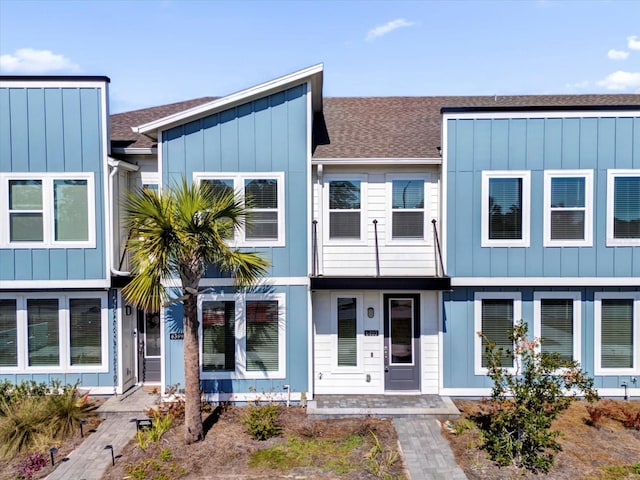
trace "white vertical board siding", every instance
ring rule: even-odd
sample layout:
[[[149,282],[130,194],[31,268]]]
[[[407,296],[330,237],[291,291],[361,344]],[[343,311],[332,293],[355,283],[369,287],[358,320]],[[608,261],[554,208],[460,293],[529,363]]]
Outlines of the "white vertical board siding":
[[[370,306],[374,307],[376,313],[374,318],[370,319],[364,316],[363,327],[358,333],[360,342],[359,359],[359,366],[357,370],[349,369],[342,370],[336,366],[337,350],[336,352],[337,335],[336,326],[332,319],[332,310],[331,292],[327,291],[313,292],[312,296],[314,325],[315,329],[314,350],[314,376],[315,394],[379,394],[384,392],[383,364],[382,353],[383,335],[381,295],[377,292],[361,292],[364,312]],[[379,330],[380,336],[364,336],[364,330]],[[354,292],[344,293],[346,297]],[[370,381],[366,381],[368,374]]]
[[[421,384],[421,393],[426,394],[437,394],[439,382],[439,348],[438,335],[440,323],[440,318],[437,292],[426,292],[421,295]]]
[[[362,199],[366,221],[366,237],[361,240],[350,243],[329,241],[321,235],[323,228],[318,228],[318,240],[321,245],[321,271],[326,276],[371,276],[376,275],[375,229],[372,221],[377,220],[380,276],[432,276],[436,274],[436,259],[431,220],[435,219],[440,224],[439,213],[439,170],[435,167],[376,168],[342,169],[336,167],[324,168],[324,175],[359,174],[366,170],[366,198]],[[415,244],[404,244],[400,242],[388,242],[387,231],[390,226],[389,217],[390,213],[388,183],[390,175],[412,175],[425,178],[427,183],[425,203],[425,231],[426,241]],[[322,184],[314,179],[314,216],[321,224],[326,217],[323,213],[327,203],[328,183],[324,183],[324,190],[321,195]]]

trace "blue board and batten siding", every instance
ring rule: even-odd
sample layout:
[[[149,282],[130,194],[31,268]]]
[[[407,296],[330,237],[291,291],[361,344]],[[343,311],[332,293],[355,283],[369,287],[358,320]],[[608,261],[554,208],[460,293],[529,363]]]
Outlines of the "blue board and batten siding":
[[[443,334],[442,385],[445,392],[463,394],[486,394],[492,383],[485,375],[476,374],[477,325],[474,321],[474,300],[477,293],[518,292],[521,296],[521,317],[529,325],[529,335],[533,334],[534,294],[538,292],[578,292],[581,306],[579,347],[581,365],[592,376],[595,371],[595,293],[638,292],[633,279],[640,276],[640,246],[626,245],[606,246],[607,200],[607,170],[612,169],[640,169],[640,117],[631,115],[600,116],[591,112],[583,117],[578,113],[548,117],[521,114],[513,118],[489,118],[489,114],[481,118],[445,118],[446,204],[446,271],[452,278],[454,289],[443,294]],[[544,170],[593,170],[593,240],[591,246],[571,247],[545,247],[543,236],[544,208]],[[529,171],[531,184],[530,209],[530,242],[528,247],[483,247],[481,238],[482,206],[482,171]],[[622,392],[621,382],[630,382],[630,375],[594,375],[595,387],[612,392]],[[584,284],[567,285],[566,277],[588,279]],[[476,286],[481,277],[484,286]]]
[[[640,169],[640,118],[625,118],[447,119],[447,273],[454,277],[640,277],[640,248],[629,246],[606,247],[607,169]],[[543,212],[544,169],[591,169],[594,176],[594,225],[592,247],[543,247]],[[530,246],[522,248],[481,247],[481,186],[482,172],[491,170],[527,170],[531,171]]]
[[[184,177],[191,182],[195,173],[205,174],[236,173],[284,173],[284,244],[280,246],[256,246],[252,248],[265,256],[271,263],[265,279],[266,286],[255,287],[250,293],[284,295],[284,314],[286,345],[284,376],[280,378],[262,378],[256,373],[249,379],[243,379],[240,375],[231,380],[229,374],[209,375],[220,379],[204,379],[202,384],[204,392],[231,395],[254,391],[260,394],[264,392],[283,393],[283,385],[290,385],[291,392],[308,391],[308,300],[307,284],[284,285],[282,280],[273,284],[272,280],[284,277],[306,278],[308,272],[307,237],[310,226],[308,210],[308,175],[310,148],[308,141],[307,84],[302,84],[184,124],[162,132],[162,183],[171,186]],[[183,341],[172,339],[170,334],[183,331],[182,304],[165,310],[164,386],[184,384]],[[228,287],[206,287],[206,293],[230,295],[234,290]],[[221,275],[213,269],[209,269],[203,282]]]
[[[447,274],[457,277],[640,277],[640,248],[628,246],[606,247],[607,169],[640,169],[640,118],[532,118],[528,119],[477,119],[447,120]],[[554,169],[593,169],[594,193],[593,247],[543,247],[544,171]],[[529,170],[531,174],[531,242],[528,248],[481,248],[481,204],[482,172],[489,170]]]
[[[3,87],[0,91],[0,172],[56,173],[61,172],[90,172],[94,174],[95,196],[95,228],[96,248],[40,248],[0,249],[0,281],[89,280],[108,279],[106,268],[104,185],[105,154],[104,150],[105,116],[103,109],[104,88],[74,87],[27,88]]]

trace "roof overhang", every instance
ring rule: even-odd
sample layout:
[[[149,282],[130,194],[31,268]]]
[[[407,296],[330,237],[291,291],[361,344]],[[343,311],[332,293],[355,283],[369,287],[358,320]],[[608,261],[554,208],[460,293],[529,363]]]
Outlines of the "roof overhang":
[[[374,277],[366,276],[362,277],[328,276],[316,276],[310,278],[310,286],[311,290],[434,290],[447,291],[451,289],[451,277],[445,277]]]
[[[158,132],[217,113],[251,101],[296,85],[309,82],[311,86],[313,111],[322,111],[323,64],[318,64],[261,84],[212,101],[147,123],[136,127],[132,127],[133,132],[146,135],[157,140]]]
[[[321,158],[317,157],[312,159],[312,165],[439,165],[443,162],[441,157],[434,158]]]

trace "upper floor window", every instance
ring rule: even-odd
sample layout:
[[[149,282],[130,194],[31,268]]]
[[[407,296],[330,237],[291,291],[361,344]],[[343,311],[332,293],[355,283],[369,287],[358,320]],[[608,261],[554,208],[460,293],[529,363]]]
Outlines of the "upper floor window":
[[[363,239],[365,227],[365,213],[366,177],[361,175],[350,175],[346,176],[326,175],[325,180],[328,191],[325,202],[326,212],[326,218],[325,239],[332,241],[359,241]]]
[[[421,241],[425,240],[426,231],[425,224],[426,217],[425,210],[425,187],[426,183],[424,178],[399,177],[391,179],[391,213],[390,217],[391,227],[391,235],[390,240],[396,240]]]
[[[638,333],[640,329],[640,292],[595,292],[594,296],[595,370],[595,375],[636,375],[640,373],[640,341]]]
[[[530,171],[483,171],[482,176],[482,221],[481,232],[482,236],[481,245],[485,247],[528,247],[530,242]]]
[[[79,247],[90,248],[95,246],[95,193],[92,173],[68,173],[52,174],[13,173],[0,175],[0,191],[6,192],[0,198],[0,216],[6,228],[0,229],[0,245],[5,247],[20,248],[68,248]]]
[[[505,368],[514,368],[514,346],[509,336],[515,324],[521,317],[521,294],[517,292],[504,292],[500,293],[486,292],[477,292],[474,299],[474,331],[484,334],[475,336],[475,375],[483,375],[487,373],[488,357],[486,349],[489,341],[493,342],[497,349],[502,349],[501,366]]]
[[[221,194],[235,192],[241,195],[244,200],[249,215],[245,227],[234,232],[233,236],[239,246],[259,245],[264,246],[284,246],[285,242],[284,211],[284,173],[237,173],[221,174],[195,173],[194,180],[209,183],[216,193]]]
[[[640,170],[609,170],[607,180],[607,245],[640,245]]]
[[[562,361],[580,361],[581,334],[581,292],[534,292],[534,337],[541,339],[540,351],[549,354],[558,354]]]
[[[593,198],[593,172],[589,170],[577,170],[573,171],[559,170],[546,170],[544,174],[545,186],[544,209],[544,246],[592,246]]]

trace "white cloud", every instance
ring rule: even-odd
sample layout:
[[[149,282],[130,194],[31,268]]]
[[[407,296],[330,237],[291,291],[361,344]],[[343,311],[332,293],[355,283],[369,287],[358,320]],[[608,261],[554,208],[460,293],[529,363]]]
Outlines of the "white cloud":
[[[619,50],[611,49],[610,49],[607,54],[609,59],[616,60],[622,60],[626,59],[629,55],[629,52]]]
[[[634,50],[640,50],[640,40],[637,40],[638,37],[634,35],[635,36],[631,36],[627,37],[628,44],[627,45],[629,49]]]
[[[409,27],[415,25],[415,22],[410,22],[404,19],[400,18],[389,22],[383,25],[378,26],[370,30],[367,35],[366,40],[371,42],[377,38],[387,34],[388,33],[399,28]]]
[[[598,85],[602,86],[609,90],[626,90],[629,88],[640,88],[640,72],[626,72],[620,70],[610,74],[604,79],[598,82]]]
[[[6,54],[0,55],[0,71],[14,73],[37,74],[60,70],[79,71],[79,65],[73,63],[63,55],[55,54],[48,50],[40,50],[29,48],[17,49],[13,54]]]

